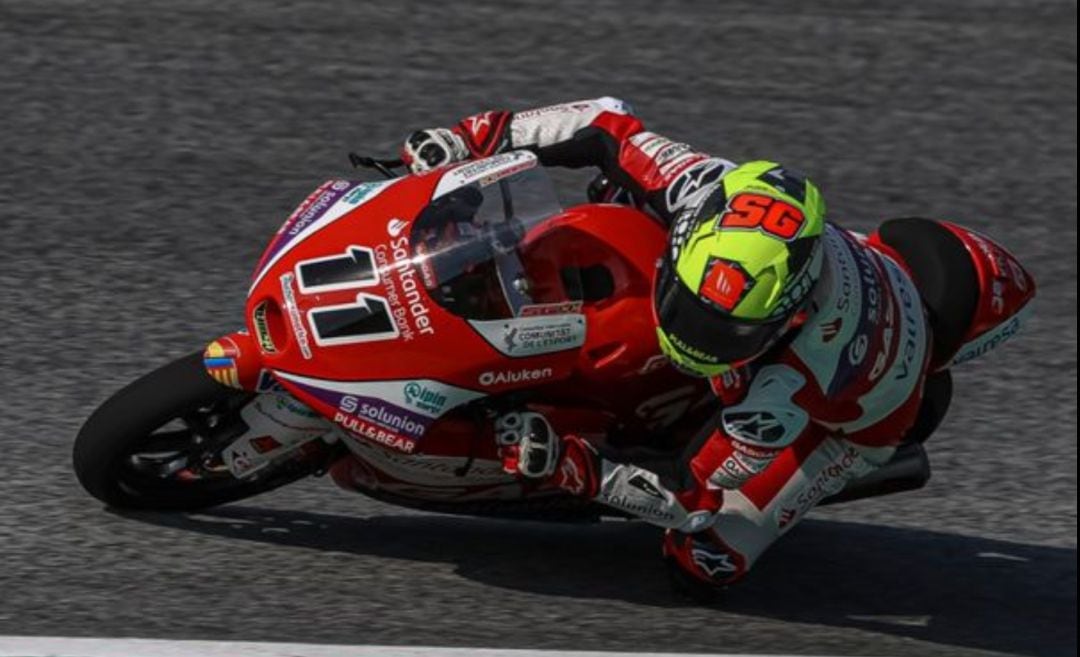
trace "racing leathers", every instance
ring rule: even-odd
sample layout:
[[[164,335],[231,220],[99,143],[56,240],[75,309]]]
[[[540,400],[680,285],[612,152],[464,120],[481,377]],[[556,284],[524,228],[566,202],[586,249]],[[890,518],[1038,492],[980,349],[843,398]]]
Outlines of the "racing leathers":
[[[579,438],[566,437],[551,476],[557,485],[666,528],[664,554],[700,581],[721,585],[739,579],[773,541],[796,524],[812,506],[843,487],[845,482],[887,462],[916,418],[931,355],[929,326],[915,284],[898,259],[869,244],[863,236],[830,224],[823,233],[823,271],[801,325],[761,358],[712,380],[722,410],[691,444],[674,478],[597,449]],[[543,165],[571,167],[597,166],[609,180],[677,231],[685,230],[695,211],[735,165],[649,131],[621,100],[601,98],[518,112],[488,111],[464,119],[450,131],[415,133],[406,145],[406,159],[425,168],[468,156],[477,158],[515,149],[531,149]]]

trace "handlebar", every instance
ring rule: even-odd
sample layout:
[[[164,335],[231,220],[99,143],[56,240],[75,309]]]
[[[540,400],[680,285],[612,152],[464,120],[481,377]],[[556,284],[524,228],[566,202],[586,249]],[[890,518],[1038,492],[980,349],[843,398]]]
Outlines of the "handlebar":
[[[354,168],[358,168],[362,167],[377,170],[387,178],[393,178],[397,177],[393,170],[405,166],[404,160],[400,159],[379,159],[366,156],[362,156],[354,152],[350,152],[348,156],[350,163]]]

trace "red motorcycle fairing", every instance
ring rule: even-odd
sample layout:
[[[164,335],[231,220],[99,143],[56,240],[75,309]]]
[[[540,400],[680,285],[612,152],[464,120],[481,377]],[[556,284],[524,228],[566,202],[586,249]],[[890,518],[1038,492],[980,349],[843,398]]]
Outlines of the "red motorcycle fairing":
[[[975,358],[995,348],[1016,334],[1031,312],[1036,289],[1035,280],[1010,252],[995,241],[976,232],[947,221],[913,217],[887,220],[864,241],[867,245],[885,254],[904,268],[917,284],[933,328],[933,370],[940,371]]]
[[[1022,324],[1030,316],[1036,289],[1035,280],[1011,253],[995,241],[974,231],[943,220],[942,224],[963,242],[974,264],[979,286],[979,296],[972,322],[960,346],[950,363],[956,365],[978,357],[995,348],[1016,334]]]
[[[474,404],[527,390],[529,405],[543,410],[557,431],[640,442],[652,436],[680,423],[690,427],[713,402],[707,383],[678,373],[661,357],[650,315],[651,278],[667,235],[653,219],[635,209],[613,205],[585,205],[566,210],[527,198],[540,171],[532,154],[517,152],[385,182],[329,181],[312,193],[284,224],[260,260],[245,308],[249,338],[236,358],[238,371],[261,371],[256,387],[270,386],[267,374],[300,400],[344,428],[357,463],[340,462],[332,471],[336,482],[348,488],[395,490],[405,495],[456,498],[521,496],[521,484],[499,470],[490,414]],[[478,279],[501,292],[498,305],[485,298],[465,312],[447,300],[439,268],[470,250],[455,242],[430,250],[426,230],[433,208],[454,203],[459,189],[480,198],[478,218],[491,208],[526,217],[512,244],[488,243],[491,261],[466,263],[463,278]],[[515,271],[499,259],[510,253],[524,276],[507,281]],[[488,217],[489,236],[511,225],[510,213],[504,225]]]

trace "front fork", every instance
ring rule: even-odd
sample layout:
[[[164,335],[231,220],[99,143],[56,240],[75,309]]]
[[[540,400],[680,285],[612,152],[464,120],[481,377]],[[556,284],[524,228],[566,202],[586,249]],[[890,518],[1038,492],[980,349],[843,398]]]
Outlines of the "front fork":
[[[248,478],[278,462],[295,458],[310,451],[322,449],[337,442],[338,435],[332,422],[296,399],[277,384],[268,370],[264,369],[260,353],[254,340],[242,330],[211,341],[204,351],[204,366],[209,374],[222,385],[257,393],[239,413],[246,429],[221,452],[224,463],[236,478]]]

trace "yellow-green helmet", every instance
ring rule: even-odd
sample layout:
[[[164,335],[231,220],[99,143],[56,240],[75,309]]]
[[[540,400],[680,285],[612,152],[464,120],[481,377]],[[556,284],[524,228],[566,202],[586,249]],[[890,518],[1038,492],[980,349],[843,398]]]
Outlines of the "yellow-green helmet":
[[[656,280],[654,303],[660,348],[679,369],[702,376],[713,376],[762,354],[786,332],[798,312],[803,309],[821,272],[823,259],[821,238],[825,225],[825,205],[817,188],[805,178],[772,162],[756,161],[741,165],[724,176],[716,188],[698,207],[685,210],[675,223]]]

